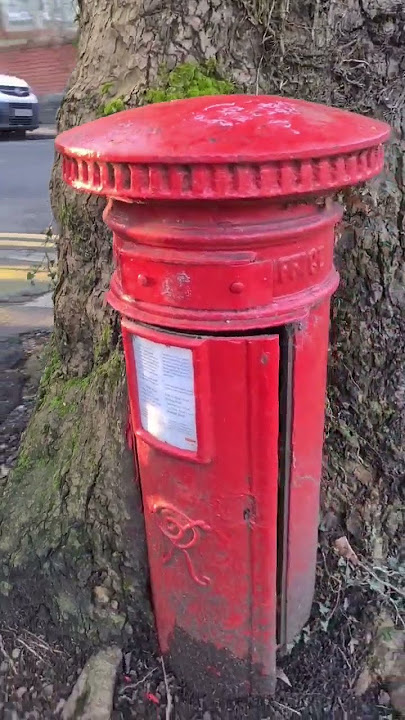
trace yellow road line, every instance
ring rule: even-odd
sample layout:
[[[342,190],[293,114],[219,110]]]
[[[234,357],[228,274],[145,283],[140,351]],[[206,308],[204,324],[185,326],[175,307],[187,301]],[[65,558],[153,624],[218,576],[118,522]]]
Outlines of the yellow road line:
[[[0,280],[27,280],[27,272],[35,270],[31,265],[31,267],[27,266],[28,267],[13,268],[15,267],[0,267]],[[42,279],[49,278],[48,272],[43,270],[38,270],[35,274],[35,279],[39,280]]]

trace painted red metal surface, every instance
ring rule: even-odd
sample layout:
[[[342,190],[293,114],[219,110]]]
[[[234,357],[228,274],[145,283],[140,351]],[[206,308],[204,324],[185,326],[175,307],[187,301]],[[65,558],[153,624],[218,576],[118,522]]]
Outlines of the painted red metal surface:
[[[243,203],[233,201],[223,206],[219,223],[217,205],[210,202],[171,203],[155,205],[148,203],[140,205],[115,201],[107,206],[104,216],[107,223],[114,231],[114,246],[117,268],[112,280],[109,301],[124,316],[144,322],[180,330],[211,331],[240,331],[268,327],[271,315],[271,325],[290,323],[308,311],[308,301],[315,302],[332,293],[337,284],[337,274],[333,266],[334,227],[342,212],[336,204],[326,208],[299,204],[287,207],[262,201]]]
[[[193,682],[198,689],[201,669],[206,673],[205,687],[216,693],[219,680],[241,694],[264,689],[270,690],[275,671],[277,486],[278,480],[278,387],[279,359],[277,335],[238,338],[200,337],[168,333],[123,320],[123,332],[133,416],[137,435],[138,460],[141,472],[152,587],[157,626],[162,652],[170,654],[174,667],[189,677],[194,672]],[[142,427],[133,346],[133,336],[193,350],[198,438],[196,453],[164,445]],[[268,441],[262,442],[264,427]],[[249,666],[242,662],[250,657]]]
[[[284,615],[279,628],[279,639],[282,644],[291,642],[307,621],[310,614],[315,578],[319,508],[319,500],[324,422],[329,319],[329,298],[313,306],[305,319],[294,327],[292,338],[293,359],[291,397],[292,406],[290,472],[285,518],[285,546],[282,551],[284,576],[280,583],[279,591],[283,604],[281,610]]]
[[[55,143],[64,156],[63,177],[75,188],[112,197],[154,199],[201,199],[253,197],[272,197],[324,192],[329,189],[350,185],[371,177],[381,170],[383,161],[382,143],[390,132],[384,123],[345,111],[299,100],[269,96],[235,96],[203,97],[147,106],[113,115],[63,133]]]
[[[339,280],[333,265],[334,229],[342,211],[334,203],[318,201],[334,189],[370,178],[383,168],[383,143],[390,131],[385,124],[346,112],[286,98],[234,96],[177,101],[121,113],[66,132],[57,139],[65,181],[78,189],[110,197],[104,216],[114,235],[115,270],[107,300],[121,313],[132,419],[144,506],[154,607],[160,646],[180,675],[198,692],[234,695],[274,691],[276,647],[292,639],[308,619],[314,586],[323,430],[330,298]]]

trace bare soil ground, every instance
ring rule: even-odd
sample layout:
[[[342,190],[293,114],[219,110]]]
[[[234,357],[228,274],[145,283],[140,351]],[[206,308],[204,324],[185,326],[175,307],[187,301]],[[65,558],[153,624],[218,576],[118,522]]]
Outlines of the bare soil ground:
[[[356,695],[356,682],[364,667],[372,636],[373,619],[377,610],[375,596],[360,587],[347,585],[334,552],[321,549],[316,597],[311,619],[292,650],[279,659],[280,675],[275,699],[221,703],[213,697],[202,699],[191,697],[170,675],[166,686],[162,665],[158,657],[138,657],[136,652],[126,657],[131,669],[117,680],[114,720],[129,720],[133,718],[167,719],[167,687],[174,707],[172,717],[178,720],[231,720],[239,718],[258,720],[285,718],[322,719],[326,718],[374,720],[394,717],[388,693],[382,684],[372,685],[361,698]]]
[[[64,701],[76,679],[81,666],[81,658],[76,655],[72,647],[65,648],[45,641],[41,628],[45,628],[48,618],[41,613],[41,607],[33,618],[31,609],[27,608],[23,617],[15,617],[14,626],[4,625],[0,616],[0,719],[5,720],[46,720],[59,717]],[[43,350],[50,333],[37,332],[0,341],[0,483],[4,482],[16,459],[20,440],[35,404],[35,397],[43,366]],[[7,587],[2,587],[2,593],[7,593]]]

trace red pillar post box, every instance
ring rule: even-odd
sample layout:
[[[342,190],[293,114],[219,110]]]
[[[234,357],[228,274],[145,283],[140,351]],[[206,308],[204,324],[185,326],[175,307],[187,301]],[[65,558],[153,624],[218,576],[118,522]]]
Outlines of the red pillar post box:
[[[65,132],[57,140],[65,181],[78,190],[108,197],[104,219],[113,232],[116,268],[107,300],[121,314],[131,410],[144,508],[155,617],[161,650],[181,677],[197,691],[239,695],[274,691],[276,647],[290,641],[309,618],[314,585],[324,412],[330,298],[339,281],[333,265],[334,228],[341,215],[340,207],[323,199],[337,189],[367,180],[382,170],[384,141],[390,133],[386,124],[354,114],[301,101],[262,96],[200,97],[126,111]]]

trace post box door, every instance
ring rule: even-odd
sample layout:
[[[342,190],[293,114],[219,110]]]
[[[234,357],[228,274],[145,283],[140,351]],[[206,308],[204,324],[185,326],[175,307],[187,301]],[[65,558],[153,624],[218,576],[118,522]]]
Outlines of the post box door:
[[[214,694],[220,679],[240,693],[272,692],[275,680],[277,565],[277,520],[279,417],[279,334],[232,337],[208,337],[164,332],[123,320],[123,327],[131,405],[144,506],[153,599],[161,650],[169,654],[172,667],[181,672],[183,662],[194,665],[196,691],[203,672],[205,691],[211,677]]]
[[[322,457],[329,330],[329,300],[327,299],[313,308],[299,326],[285,328],[281,336],[281,385],[280,390],[281,410],[280,447],[282,451],[280,460],[278,560],[278,589],[279,597],[278,636],[279,644],[284,645],[292,641],[308,620],[311,609],[315,579],[318,530],[320,478],[322,471]]]

